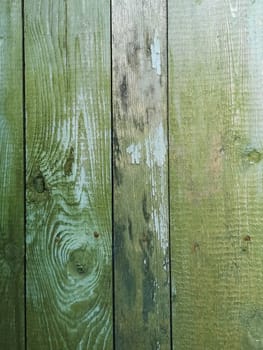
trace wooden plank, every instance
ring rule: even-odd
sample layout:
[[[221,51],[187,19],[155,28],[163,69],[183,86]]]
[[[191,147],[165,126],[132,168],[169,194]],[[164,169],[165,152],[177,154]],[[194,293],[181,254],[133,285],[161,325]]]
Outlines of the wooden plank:
[[[24,210],[23,159],[23,134],[22,69],[22,41],[21,2],[17,0],[12,1],[2,0],[0,6],[0,148],[1,152],[0,157],[0,273],[0,349],[24,349],[24,344],[24,260]]]
[[[113,141],[114,173],[114,233],[115,255],[115,333],[116,349],[170,349],[169,307],[169,263],[168,240],[168,211],[167,156],[166,86],[167,82],[166,72],[166,8],[165,1],[160,0],[146,2],[112,0],[113,68],[113,95],[114,137]]]
[[[54,1],[25,0],[26,25],[26,85],[27,137],[27,311],[28,349],[112,349],[112,304],[111,233],[111,175],[110,158],[111,152],[110,103],[110,3],[105,0],[92,1],[58,0]]]
[[[172,274],[173,296],[173,330],[174,348],[178,350],[202,349],[261,349],[263,342],[263,296],[262,291],[263,269],[262,248],[263,244],[262,225],[263,194],[262,179],[263,124],[262,111],[263,5],[260,1],[237,0],[217,1],[170,0],[169,5],[169,68],[170,117],[171,133],[170,137],[171,197]]]

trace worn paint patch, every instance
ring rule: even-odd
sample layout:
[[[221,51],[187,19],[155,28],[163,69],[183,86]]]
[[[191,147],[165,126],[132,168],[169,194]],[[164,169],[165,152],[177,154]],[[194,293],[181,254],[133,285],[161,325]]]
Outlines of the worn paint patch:
[[[131,156],[131,163],[134,164],[140,164],[141,152],[141,148],[142,148],[141,144],[131,144],[126,150]]]
[[[87,190],[86,186],[87,180],[87,175],[84,167],[83,167],[80,169],[78,181],[76,181],[75,192],[75,199],[77,200],[80,209],[84,209],[87,208],[89,202]]]
[[[167,224],[168,220],[167,213],[167,209],[165,199],[166,189],[165,164],[167,153],[167,139],[165,131],[162,123],[158,123],[160,124],[154,129],[152,131],[149,136],[145,141],[146,157],[146,163],[148,167],[152,169],[157,166],[158,170],[156,168],[157,174],[151,171],[151,192],[152,198],[154,198],[159,202],[151,208],[150,212],[151,220],[153,224],[153,231],[156,232],[158,240],[165,256],[167,251],[168,244],[168,240],[167,235],[168,229]],[[146,201],[143,206],[145,212]],[[156,197],[157,192],[159,195]]]
[[[146,141],[146,164],[150,167],[152,167],[155,162],[160,168],[164,165],[166,157],[167,149],[167,141],[166,137],[162,123],[161,122],[158,126]]]
[[[161,75],[161,54],[160,45],[160,41],[158,37],[157,32],[155,32],[154,40],[152,44],[151,45],[151,52],[152,68],[155,69],[158,75]]]
[[[165,256],[168,246],[168,238],[167,234],[168,230],[167,224],[168,220],[167,213],[167,209],[165,205],[160,205],[159,209],[154,209],[152,213],[152,219],[154,224],[154,228],[157,234],[157,237],[163,250]],[[166,267],[164,264],[164,269],[166,269]]]

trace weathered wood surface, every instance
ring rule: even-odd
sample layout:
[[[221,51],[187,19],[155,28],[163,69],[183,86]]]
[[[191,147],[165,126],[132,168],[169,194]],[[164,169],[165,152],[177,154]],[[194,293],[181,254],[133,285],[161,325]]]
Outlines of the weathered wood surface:
[[[114,128],[113,133],[114,206],[115,322],[115,337],[116,349],[170,349],[170,338],[169,271],[168,232],[167,137],[167,118],[166,89],[167,81],[166,58],[166,1],[126,1],[112,0],[112,17],[113,107]]]
[[[170,128],[171,224],[173,303],[173,346],[175,350],[206,349],[263,349],[263,295],[262,291],[263,271],[262,249],[263,245],[262,227],[263,223],[262,210],[263,206],[262,167],[263,138],[262,109],[263,8],[261,1],[240,0],[216,1],[170,0],[169,5],[169,56]]]
[[[263,3],[258,0],[152,0],[148,1],[94,0],[1,0],[0,7],[0,269],[0,349],[25,349],[25,325],[27,329],[27,350],[113,349],[113,339],[116,349],[237,350],[263,349],[263,261],[262,257],[263,197],[263,120],[262,116],[263,92]],[[23,65],[22,8],[23,2],[25,17],[26,156],[26,232],[24,232],[23,175]],[[170,306],[169,225],[168,191],[170,191],[172,299]],[[23,275],[24,233],[26,240],[26,276]],[[27,283],[27,304],[24,305],[24,276]],[[167,128],[169,132],[169,170]],[[112,261],[112,236],[114,245],[114,256]]]
[[[0,349],[24,349],[24,276],[23,269],[24,239],[23,172],[23,135],[22,72],[22,38],[21,5],[20,1],[15,1],[2,0],[0,4],[0,152],[0,267]]]
[[[110,3],[105,0],[90,1],[61,0],[33,1],[25,0],[26,65],[27,157],[27,233],[27,327],[28,349],[68,350],[79,349],[112,349],[112,292],[111,251],[111,177],[110,156],[111,152],[110,119]]]

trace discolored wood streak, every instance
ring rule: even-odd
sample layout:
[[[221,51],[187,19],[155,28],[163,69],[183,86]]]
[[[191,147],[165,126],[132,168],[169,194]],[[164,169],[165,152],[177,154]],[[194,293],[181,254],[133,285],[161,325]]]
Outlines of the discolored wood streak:
[[[263,244],[262,227],[263,190],[262,183],[263,126],[262,121],[262,88],[263,28],[262,24],[263,2],[246,0],[230,1],[207,1],[177,1],[169,1],[169,42],[170,146],[172,269],[173,303],[173,329],[174,349],[181,350],[202,349],[263,349],[263,298],[262,289],[263,271],[262,248]]]
[[[105,0],[91,1],[58,0],[54,1],[25,0],[26,60],[27,162],[27,208],[27,336],[29,349],[67,350],[78,349],[112,349],[112,319],[111,226],[110,115],[110,13],[109,2]]]
[[[112,0],[113,59],[113,102],[114,124],[113,136],[114,194],[114,233],[115,255],[115,328],[116,349],[170,349],[169,300],[168,225],[167,170],[166,75],[166,12],[165,1],[124,1]]]
[[[2,0],[0,6],[0,152],[0,270],[0,349],[24,349],[24,295],[23,270],[24,234],[23,223],[24,219],[23,196],[23,123],[22,92],[22,35],[21,12],[21,1],[14,1]]]

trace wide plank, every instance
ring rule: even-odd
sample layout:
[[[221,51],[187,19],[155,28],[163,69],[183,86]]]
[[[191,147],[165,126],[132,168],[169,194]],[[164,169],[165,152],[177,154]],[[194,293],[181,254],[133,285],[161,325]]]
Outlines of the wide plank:
[[[27,189],[27,233],[27,327],[28,349],[51,350],[112,349],[112,321],[111,212],[111,168],[110,55],[110,3],[105,0],[46,0],[25,0],[26,93]]]
[[[170,349],[169,259],[168,230],[168,193],[167,116],[166,21],[166,2],[162,0],[148,1],[112,0],[112,57],[113,71],[112,75],[113,107],[113,160],[114,182],[114,244],[115,340],[116,349]]]
[[[24,176],[23,163],[23,112],[22,35],[22,22],[21,1],[15,0],[1,0],[0,7],[0,151],[0,267],[0,348],[13,350],[24,349],[24,236],[24,187],[23,180]]]
[[[170,147],[172,270],[173,308],[173,347],[177,350],[230,349],[234,350],[263,349],[263,295],[262,291],[263,271],[262,249],[263,243],[262,227],[263,194],[262,177],[263,163],[262,74],[263,42],[263,3],[259,1],[243,0],[212,1],[208,0],[169,0],[169,73]]]

